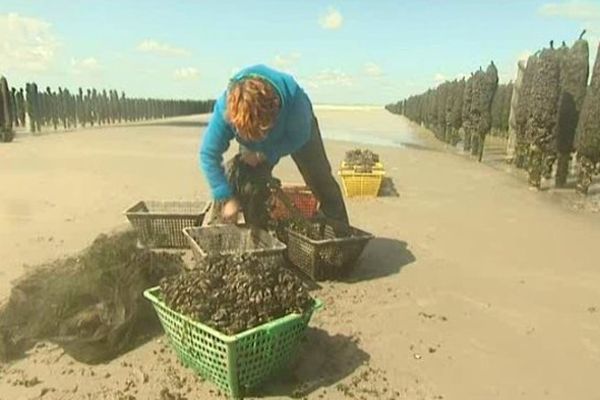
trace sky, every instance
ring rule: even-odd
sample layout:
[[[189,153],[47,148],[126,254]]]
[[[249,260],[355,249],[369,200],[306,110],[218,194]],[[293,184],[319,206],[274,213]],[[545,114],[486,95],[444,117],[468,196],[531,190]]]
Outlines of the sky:
[[[216,98],[224,90],[228,79],[235,71],[249,65],[262,63],[292,74],[316,104],[354,104],[383,105],[424,91],[446,80],[463,76],[494,61],[498,67],[501,83],[515,78],[517,61],[549,43],[574,42],[584,27],[594,56],[600,37],[600,0],[369,0],[255,0],[251,2],[227,0],[77,0],[1,0],[0,5],[0,71],[14,87],[34,80],[39,86],[66,87],[73,90],[81,86],[121,90],[131,97],[194,99]]]

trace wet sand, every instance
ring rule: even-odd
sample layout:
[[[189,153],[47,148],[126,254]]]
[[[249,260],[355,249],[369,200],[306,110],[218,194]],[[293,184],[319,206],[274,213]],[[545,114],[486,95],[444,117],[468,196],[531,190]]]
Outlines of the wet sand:
[[[579,200],[570,193],[530,192],[520,173],[506,172],[506,166],[489,155],[483,166],[436,142],[428,132],[382,110],[316,110],[323,131],[359,134],[373,130],[383,139],[400,140],[402,147],[368,146],[379,153],[400,195],[369,200],[347,200],[352,224],[377,236],[365,250],[361,263],[346,282],[325,283],[313,293],[327,304],[314,318],[298,360],[279,380],[263,388],[259,395],[277,398],[300,394],[312,399],[376,398],[421,399],[598,399],[597,377],[600,364],[600,272],[597,250],[600,242],[600,215],[590,207],[573,207]],[[129,227],[122,211],[140,199],[207,199],[207,187],[195,164],[203,117],[187,117],[151,124],[86,130],[33,137],[23,136],[0,148],[0,298],[8,296],[11,281],[23,273],[23,266],[73,253],[85,247],[100,233]],[[0,367],[0,399],[160,399],[163,388],[189,399],[217,399],[217,390],[208,383],[198,382],[193,373],[179,366],[162,336],[109,363],[93,367],[76,363],[51,344],[37,348],[25,359]],[[334,169],[354,143],[328,140],[326,146]],[[274,173],[285,181],[301,180],[291,160],[284,160]]]

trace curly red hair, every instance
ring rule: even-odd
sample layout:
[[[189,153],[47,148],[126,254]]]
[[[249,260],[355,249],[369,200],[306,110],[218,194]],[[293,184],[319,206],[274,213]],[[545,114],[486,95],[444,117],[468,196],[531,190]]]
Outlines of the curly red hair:
[[[227,98],[227,113],[230,122],[244,140],[253,141],[258,141],[264,139],[269,131],[274,125],[280,109],[280,98],[274,86],[265,80],[253,77],[244,79],[232,83],[229,88]]]

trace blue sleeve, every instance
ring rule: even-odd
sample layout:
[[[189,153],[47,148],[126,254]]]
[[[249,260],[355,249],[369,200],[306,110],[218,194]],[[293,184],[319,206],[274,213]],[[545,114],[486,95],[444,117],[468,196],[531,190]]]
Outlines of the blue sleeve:
[[[313,117],[313,112],[311,103],[307,95],[299,88],[294,96],[293,101],[289,106],[284,135],[281,138],[275,145],[270,147],[266,153],[267,160],[272,165],[276,165],[281,157],[292,154],[301,148],[309,140],[312,133]]]
[[[224,97],[222,96],[216,103],[213,112],[213,114],[204,133],[199,153],[199,164],[209,184],[214,200],[223,200],[232,196],[233,192],[227,180],[223,164],[223,155],[229,147],[230,143],[234,136],[233,132],[224,119]]]

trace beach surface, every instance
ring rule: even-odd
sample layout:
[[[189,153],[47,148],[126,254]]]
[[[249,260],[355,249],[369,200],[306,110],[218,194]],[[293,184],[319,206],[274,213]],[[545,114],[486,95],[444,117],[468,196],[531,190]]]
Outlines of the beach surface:
[[[346,201],[352,224],[375,235],[354,272],[343,282],[326,282],[311,293],[325,302],[325,308],[314,316],[298,357],[279,379],[263,387],[256,395],[269,398],[304,397],[311,399],[513,399],[599,400],[598,375],[600,368],[600,216],[593,203],[579,199],[572,190],[536,192],[529,190],[523,177],[501,162],[502,142],[491,139],[489,155],[483,165],[435,141],[432,134],[382,109],[316,109],[334,174],[346,151],[361,145],[378,152],[400,196]],[[197,166],[197,150],[208,116],[193,116],[142,124],[17,137],[14,142],[0,146],[0,299],[8,297],[11,283],[31,265],[73,254],[89,245],[97,235],[129,227],[123,211],[139,200],[208,200],[208,188]],[[41,344],[24,359],[0,366],[0,399],[219,399],[218,390],[178,364],[163,335],[106,364],[91,366],[77,363],[52,344]],[[302,181],[291,159],[285,159],[273,172],[286,183]]]

